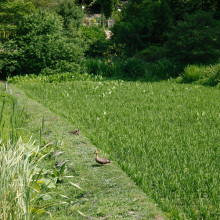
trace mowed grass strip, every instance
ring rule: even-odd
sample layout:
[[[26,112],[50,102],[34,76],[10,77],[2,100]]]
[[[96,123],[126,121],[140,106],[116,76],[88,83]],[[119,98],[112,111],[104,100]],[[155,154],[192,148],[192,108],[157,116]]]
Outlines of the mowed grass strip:
[[[55,84],[26,84],[21,86],[27,95],[43,103],[55,112],[63,116],[79,127],[96,146],[109,154],[112,160],[116,161],[137,184],[160,205],[170,218],[213,219],[218,219],[219,165],[219,150],[220,100],[220,89],[191,85],[180,85],[168,82],[153,83],[113,81],[87,82],[78,82]]]

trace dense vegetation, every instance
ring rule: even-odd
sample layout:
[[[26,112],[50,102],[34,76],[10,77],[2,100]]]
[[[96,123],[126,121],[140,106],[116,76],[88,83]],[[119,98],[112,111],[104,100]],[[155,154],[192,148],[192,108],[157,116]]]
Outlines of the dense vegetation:
[[[179,219],[217,219],[218,211],[218,195],[219,185],[218,174],[219,166],[217,162],[219,155],[218,146],[219,114],[220,57],[220,0],[131,0],[127,1],[105,0],[2,0],[0,6],[0,78],[12,83],[19,83],[27,95],[47,106],[54,112],[67,119],[73,124],[81,128],[94,145],[108,153],[135,182],[162,207],[168,218]],[[0,182],[0,194],[4,196],[0,200],[0,218],[9,219],[30,219],[48,211],[45,207],[46,201],[61,202],[48,194],[54,189],[66,167],[41,171],[40,165],[50,166],[51,160],[41,162],[48,152],[44,147],[47,143],[42,143],[43,120],[38,135],[37,145],[29,141],[31,133],[23,131],[27,118],[25,113],[17,104],[14,98],[5,91],[0,93],[0,153],[8,158],[1,157],[0,164],[6,164],[0,167],[0,173],[5,175]],[[108,19],[114,20],[113,27],[108,27]],[[111,36],[107,39],[105,32],[111,30]],[[68,183],[64,187],[60,186],[59,191],[63,192]],[[15,165],[13,169],[8,161],[12,161]],[[186,83],[195,83],[187,86]],[[14,212],[10,210],[15,206]],[[52,145],[51,150],[56,148]]]
[[[218,203],[217,193],[219,185],[218,174],[219,166],[217,160],[218,156],[219,122],[219,117],[217,109],[219,109],[219,90],[214,88],[207,88],[195,85],[179,85],[171,82],[157,83],[110,81],[91,79],[87,81],[74,81],[60,84],[46,83],[50,81],[49,77],[30,78],[26,77],[18,79],[27,95],[46,105],[53,111],[66,118],[79,127],[95,145],[107,152],[111,155],[111,159],[117,162],[142,189],[150,195],[160,205],[170,218],[176,219],[180,218],[195,219],[217,219]]]
[[[197,65],[198,69],[202,65],[213,65],[218,64],[220,55],[220,3],[216,0],[179,1],[165,0],[160,1],[144,0],[132,0],[125,4],[124,1],[85,1],[53,0],[47,1],[15,0],[11,1],[5,0],[1,3],[0,24],[1,39],[0,48],[0,68],[1,78],[14,75],[35,74],[49,74],[67,72],[81,73],[86,71],[95,74],[101,74],[111,77],[135,79],[140,78],[147,80],[164,79],[181,75],[187,65]],[[86,12],[96,11],[100,10],[103,14],[101,18],[102,26],[104,21],[104,15],[108,18],[113,16],[115,23],[112,29],[113,37],[107,41],[102,27],[97,26],[97,19],[93,19],[89,27],[82,23]],[[93,70],[96,61],[102,65],[105,69],[109,69],[108,74],[106,72]],[[158,65],[159,70],[163,66],[169,66],[169,71],[158,74],[154,67]],[[216,82],[209,85],[216,85],[219,81],[219,74],[217,70]],[[120,63],[122,67],[117,73],[115,67]],[[142,67],[138,69],[136,63],[141,63]],[[127,69],[133,72],[127,74]]]

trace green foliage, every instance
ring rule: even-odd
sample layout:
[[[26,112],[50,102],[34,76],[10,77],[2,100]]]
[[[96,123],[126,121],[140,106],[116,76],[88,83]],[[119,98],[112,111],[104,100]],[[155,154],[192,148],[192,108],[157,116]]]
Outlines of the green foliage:
[[[31,0],[33,4],[34,4],[37,9],[46,9],[50,10],[55,8],[60,0]]]
[[[16,34],[17,26],[17,25],[22,18],[26,15],[34,11],[34,6],[31,1],[32,0],[1,0],[0,7],[0,41],[4,41]]]
[[[39,166],[40,161],[46,156],[41,154],[41,149],[37,146],[34,145],[34,142],[25,143],[20,139],[15,143],[13,144],[9,141],[5,144],[0,141],[0,161],[1,167],[0,172],[1,176],[0,183],[0,192],[1,196],[0,201],[0,215],[2,219],[16,219],[21,220],[25,219],[28,220],[37,218],[44,213],[50,214],[46,211],[47,205],[41,205],[41,199],[45,200],[46,197],[50,199],[52,198],[49,194],[45,192],[43,185],[40,178],[42,177],[41,172],[42,169]],[[49,183],[48,186],[49,189]]]
[[[83,48],[79,41],[76,40],[69,42],[68,38],[64,36],[62,22],[59,17],[55,14],[50,12],[42,11],[36,11],[36,12],[27,16],[19,23],[18,27],[17,36],[13,42],[7,42],[3,45],[3,49],[0,56],[4,58],[4,64],[1,70],[2,75],[29,74],[34,73],[38,74],[46,68],[53,70],[62,71],[79,71],[80,67],[79,64],[83,57]]]
[[[38,75],[33,74],[22,76],[18,76],[8,77],[7,80],[10,83],[55,83],[73,81],[93,81],[100,80],[103,78],[100,76],[94,76],[93,74],[89,74],[83,73],[85,74],[73,73],[56,73],[58,74]]]
[[[75,1],[69,0],[61,0],[56,7],[56,12],[61,16],[62,16],[64,28],[67,32],[67,35],[68,33],[70,38],[74,33],[81,25],[84,17],[84,14],[82,10],[83,9],[78,6],[77,6]]]
[[[168,219],[218,219],[218,204],[219,174],[219,152],[218,148],[219,138],[219,100],[220,90],[196,85],[186,85],[167,82],[154,83],[114,81],[108,80],[97,82],[91,81],[56,84],[21,84],[27,95],[43,103],[52,110],[81,128],[94,145],[108,153],[113,161],[119,164],[126,173],[152,198],[158,203],[167,214]]]
[[[87,45],[87,48],[86,53],[87,57],[99,57],[97,58],[104,57],[111,58],[111,59],[118,56],[124,56],[124,45],[120,44],[116,44],[110,40],[106,39],[106,35],[103,29],[94,25],[92,26],[82,26],[80,30],[80,34],[84,41]]]
[[[178,21],[183,19],[183,16],[187,13],[193,14],[194,13],[199,10],[201,10],[211,12],[215,14],[215,16],[217,16],[219,12],[219,9],[220,5],[219,0],[186,0],[188,1],[182,0],[169,0],[167,1],[171,9],[172,17],[174,17],[174,21]]]
[[[177,24],[168,35],[168,40],[166,46],[168,51],[168,55],[174,59],[180,61],[184,63],[211,63],[215,62],[220,56],[220,34],[219,30],[220,26],[220,22],[214,19],[212,13],[201,11],[199,11],[194,14],[189,14],[185,15],[184,20],[177,23]]]
[[[165,58],[167,55],[167,51],[165,47],[164,46],[154,45],[150,45],[150,46],[144,49],[139,52],[137,52],[135,56],[139,58],[144,59],[146,61],[155,61]]]
[[[159,79],[157,80],[164,79],[168,79],[171,77],[175,77],[179,75],[182,71],[184,66],[179,63],[169,59],[163,58],[165,59],[158,60],[155,62],[147,62],[145,66],[145,75],[146,79],[150,76],[151,76],[155,79]]]
[[[103,29],[97,26],[93,25],[91,26],[82,26],[80,30],[80,34],[87,46],[87,48],[86,53],[87,57],[99,57],[97,58],[104,57],[111,58],[111,59],[118,56],[123,57],[124,57],[124,45],[119,43],[118,45],[114,42],[106,38],[106,34]]]
[[[90,73],[88,74],[93,74],[97,76],[112,77],[120,78],[121,76],[121,66],[122,62],[119,60],[104,59],[100,58],[95,58],[97,59],[89,58],[91,59],[87,59],[85,63],[86,72]]]
[[[121,78],[125,79],[132,80],[140,79],[149,81],[154,80],[169,79],[167,78],[178,76],[182,70],[183,66],[173,61],[166,59],[159,60],[155,62],[145,62],[144,60],[134,57],[133,58],[121,59],[112,59],[108,58],[104,59],[99,58],[93,59],[87,59],[85,63],[86,70],[89,74],[93,74],[106,77],[111,77],[120,79]]]
[[[184,65],[198,63],[210,64],[216,62],[220,56],[220,35],[219,28],[220,30],[219,11],[220,3],[216,0],[211,1],[207,0],[186,1],[182,0],[155,1],[151,0],[131,0],[122,9],[121,14],[117,16],[116,22],[113,28],[113,38],[116,42],[125,43],[127,55],[131,56],[135,55],[140,58],[150,62],[160,60],[166,58],[170,58],[176,62],[180,62]]]
[[[0,140],[4,142],[6,144],[9,139],[11,143],[12,144],[18,141],[19,137],[23,134],[24,131],[22,129],[25,124],[26,124],[27,120],[27,116],[23,109],[19,108],[19,107],[15,99],[14,99],[7,93],[2,93],[1,91],[0,96]]]
[[[106,44],[108,44],[107,40],[106,39],[106,35],[103,29],[97,26],[93,25],[94,26],[81,26],[80,31],[80,35],[86,45],[87,49],[86,50],[86,55],[89,56],[99,56],[103,55],[103,48],[106,49]]]
[[[219,63],[215,65],[206,66],[190,65],[186,67],[182,75],[182,81],[185,82],[189,83],[194,82],[205,85],[214,86],[218,85],[220,82],[220,63]]]
[[[119,1],[117,0],[97,0],[97,1],[101,6],[102,13],[104,14],[106,18],[112,17],[111,16],[112,12],[113,12],[117,5]]]
[[[165,0],[159,1],[142,0],[140,1],[132,1],[125,6],[122,11],[121,19],[115,23],[114,27],[112,29],[115,42],[125,43],[127,47],[127,53],[130,55],[134,55],[137,51],[142,50],[148,46],[153,43],[159,43],[163,42],[166,38],[165,34],[169,29],[172,22],[172,18],[170,12],[169,6]]]
[[[80,32],[81,36],[88,44],[92,44],[96,42],[97,41],[101,40],[105,40],[106,39],[106,35],[103,29],[97,26],[93,25],[94,26],[83,26],[80,28]]]

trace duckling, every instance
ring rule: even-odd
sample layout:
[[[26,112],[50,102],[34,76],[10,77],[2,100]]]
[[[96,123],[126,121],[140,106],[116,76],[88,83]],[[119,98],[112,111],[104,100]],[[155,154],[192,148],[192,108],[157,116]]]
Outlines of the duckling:
[[[102,165],[113,162],[107,159],[98,157],[98,151],[97,150],[93,153],[96,154],[95,161],[100,164]]]
[[[79,129],[69,132],[76,135],[79,135],[80,131]]]

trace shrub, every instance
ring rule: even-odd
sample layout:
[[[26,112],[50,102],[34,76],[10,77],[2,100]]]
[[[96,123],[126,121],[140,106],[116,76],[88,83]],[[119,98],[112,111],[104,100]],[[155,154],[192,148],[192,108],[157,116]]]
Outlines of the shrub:
[[[95,26],[82,26],[80,29],[80,34],[84,41],[87,45],[86,55],[90,57],[99,57],[103,56],[103,54],[107,49],[109,47],[110,41],[106,39],[106,35],[103,29],[99,27],[94,25]]]
[[[149,62],[147,63],[146,68],[147,69],[146,74],[149,75],[149,72],[154,78],[161,79],[167,79],[171,77],[175,77],[179,75],[182,71],[184,66],[179,63],[169,59],[164,59],[166,58],[159,60],[155,62]]]
[[[77,5],[76,6],[76,1],[68,0],[60,0],[56,8],[56,12],[63,18],[64,28],[69,37],[71,37],[71,33],[72,35],[76,29],[77,31],[81,25],[83,21],[84,15],[82,8]]]
[[[82,46],[79,41],[71,42],[63,35],[63,28],[62,23],[60,19],[56,14],[44,11],[38,11],[27,16],[19,23],[18,28],[17,36],[16,37],[8,49],[3,48],[4,53],[0,55],[0,56],[4,56],[4,65],[1,70],[2,74],[6,75],[25,74],[29,74],[33,73],[38,74],[45,68],[56,69],[60,69],[64,68],[68,71],[78,71],[79,67],[77,63],[79,64],[83,57],[83,50]],[[7,48],[8,41],[5,46]]]
[[[85,63],[85,71],[90,74],[107,77],[121,77],[121,61],[119,60],[115,60],[99,58],[100,59],[96,58],[97,59],[89,58],[91,59],[87,59]]]
[[[122,62],[121,67],[122,71],[122,77],[124,78],[135,79],[140,78],[144,78],[145,76],[145,68],[146,66],[143,60],[133,57],[134,58],[129,58]]]
[[[135,56],[149,62],[160,60],[166,57],[166,52],[167,54],[166,48],[163,46],[156,45],[152,45],[148,47],[141,51],[137,53],[136,54]]]
[[[220,55],[220,34],[219,30],[220,26],[220,22],[214,19],[212,13],[202,11],[198,11],[194,14],[189,14],[185,15],[184,20],[178,22],[177,24],[168,35],[168,40],[166,46],[168,51],[167,55],[172,58],[178,61],[189,64],[202,63],[211,63],[216,62]]]
[[[84,40],[86,40],[89,44],[90,42],[92,43],[99,40],[103,40],[106,39],[106,35],[103,29],[99,27],[94,25],[95,26],[82,26],[80,29],[81,36],[82,36]]]
[[[215,86],[219,84],[220,82],[220,63],[219,63],[215,65],[204,66],[192,65],[187,66],[184,71],[182,75],[183,82],[191,83],[192,82],[196,82],[200,84],[212,86]]]
[[[156,62],[145,62],[144,60],[134,57],[133,58],[121,59],[108,59],[110,58],[102,59],[87,59],[85,63],[86,72],[90,74],[101,75],[101,76],[118,78],[130,79],[133,80],[141,78],[145,80],[161,79],[165,79],[177,76],[181,72],[183,67],[179,64],[167,59],[160,60]]]
[[[163,43],[166,38],[166,33],[169,29],[172,22],[171,12],[169,6],[165,0],[159,1],[155,1],[142,0],[138,1],[131,1],[123,7],[120,19],[115,24],[112,29],[113,33],[113,37],[116,42],[122,43],[126,43],[126,51],[128,56],[132,56],[137,52],[144,49],[150,45],[153,44]]]

